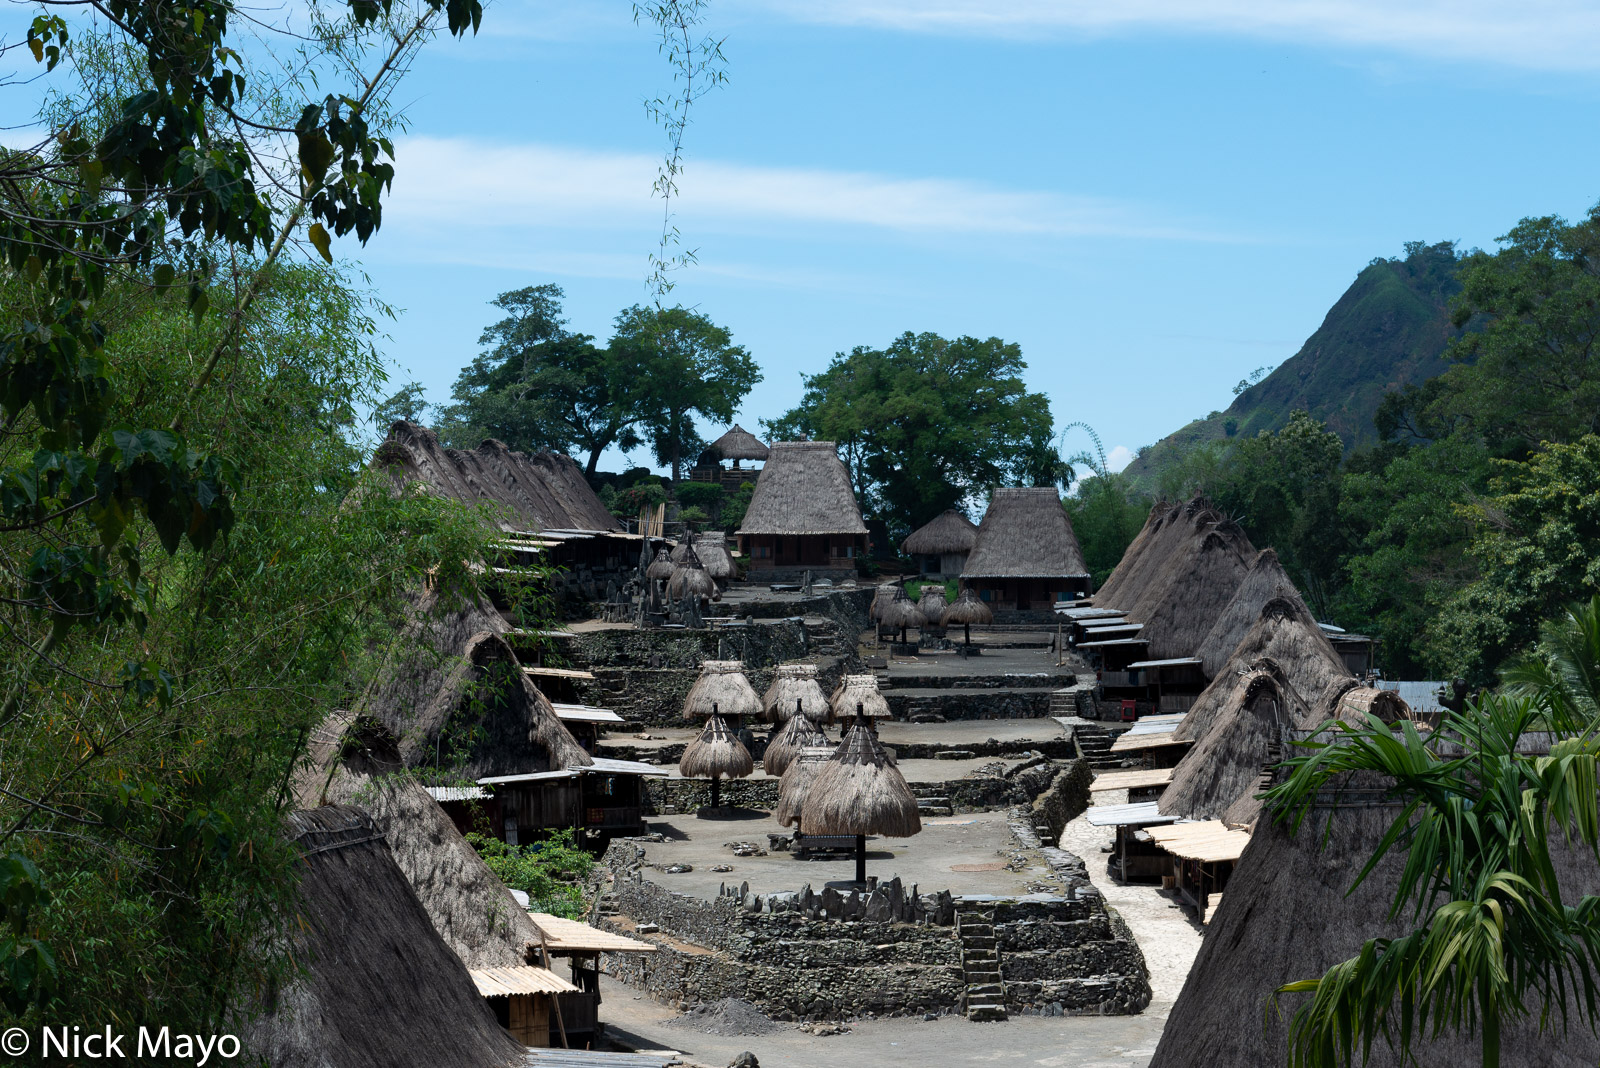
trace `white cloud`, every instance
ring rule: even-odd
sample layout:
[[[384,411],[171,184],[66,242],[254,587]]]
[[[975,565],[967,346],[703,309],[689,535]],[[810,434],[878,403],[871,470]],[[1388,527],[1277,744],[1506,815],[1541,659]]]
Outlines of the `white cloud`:
[[[1120,472],[1131,462],[1135,455],[1134,451],[1123,445],[1115,445],[1106,456],[1106,465],[1111,472]]]
[[[675,213],[697,231],[811,232],[819,225],[926,235],[1097,237],[1199,241],[1238,240],[1214,230],[1167,218],[1156,210],[1123,201],[1048,191],[1010,190],[982,183],[944,178],[908,178],[861,172],[760,166],[718,161],[691,161],[680,178]],[[659,228],[661,203],[650,194],[660,160],[655,155],[600,152],[537,144],[509,145],[462,139],[414,137],[397,145],[399,175],[385,215],[409,226],[521,226]]]
[[[1543,70],[1600,70],[1600,9],[1590,0],[1129,0],[749,0],[800,22],[878,27],[914,32],[1030,37],[1043,33],[1106,35],[1142,32],[1244,36],[1316,46],[1355,46],[1444,58],[1492,62]]]

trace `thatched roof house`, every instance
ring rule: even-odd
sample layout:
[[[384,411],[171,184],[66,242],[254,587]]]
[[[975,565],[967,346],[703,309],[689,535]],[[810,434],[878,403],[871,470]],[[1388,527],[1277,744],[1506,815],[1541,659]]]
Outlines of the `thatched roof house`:
[[[764,462],[769,458],[770,449],[754,435],[736,424],[710,445],[709,450],[715,452],[721,459],[733,461],[735,468],[741,460]]]
[[[460,756],[460,773],[470,778],[549,771],[593,763],[591,757],[568,732],[543,694],[530,682],[505,636],[509,625],[490,605],[432,588],[415,597],[408,626],[358,709],[384,724],[399,740],[401,754],[407,767],[433,766]]]
[[[326,806],[293,813],[285,820],[288,837],[302,852],[298,899],[297,957],[308,964],[308,971],[268,1001],[245,1037],[248,1050],[278,1068],[501,1068],[523,1062],[526,1050],[497,1021],[464,965],[436,933],[430,917],[393,858],[382,832],[364,809]]]
[[[948,509],[910,534],[902,543],[902,552],[914,559],[921,574],[941,577],[960,575],[965,565],[967,557],[977,541],[978,527],[963,513],[955,509]]]
[[[1111,606],[1128,591],[1133,574],[1140,569],[1160,531],[1171,521],[1173,514],[1179,510],[1179,506],[1162,500],[1152,507],[1143,526],[1104,583],[1096,592],[1095,600],[1098,606]]]
[[[1058,601],[1073,600],[1089,593],[1089,574],[1078,543],[1056,490],[1050,487],[1008,488],[995,489],[978,530],[978,536],[960,576],[963,588],[977,590],[979,597],[995,610],[1051,609]]]
[[[1249,569],[1249,562],[1257,555],[1241,528],[1225,518],[1209,524],[1173,548],[1162,571],[1149,582],[1136,602],[1128,605],[1128,622],[1146,624],[1138,635],[1146,641],[1145,657],[1154,660],[1194,657],[1221,610],[1230,602]]]
[[[1299,602],[1279,597],[1264,605],[1257,620],[1173,732],[1174,740],[1197,742],[1204,739],[1231,706],[1239,679],[1253,670],[1258,660],[1269,659],[1279,666],[1287,683],[1311,713],[1324,716],[1338,694],[1358,684],[1316,623]]]
[[[868,539],[848,473],[832,442],[774,442],[738,533],[740,547],[748,559],[751,576],[773,581],[798,578],[809,569],[814,577],[840,580],[856,576],[856,560],[867,552]]]
[[[1157,801],[1160,813],[1196,820],[1219,819],[1238,825],[1254,823],[1260,804],[1254,799],[1262,772],[1276,744],[1280,753],[1287,751],[1285,743],[1291,729],[1307,727],[1317,716],[1292,687],[1281,665],[1269,658],[1261,658],[1234,685],[1234,691],[1212,728],[1188,751],[1174,769],[1172,780]]]
[[[1399,811],[1394,806],[1356,806],[1346,803],[1312,810],[1295,833],[1284,824],[1261,818],[1228,882],[1187,980],[1164,1028],[1149,1068],[1192,1068],[1197,1065],[1287,1065],[1286,1037],[1291,1017],[1306,995],[1284,996],[1278,1012],[1268,1009],[1275,988],[1294,981],[1320,977],[1331,966],[1358,954],[1365,939],[1398,936],[1408,928],[1386,920],[1407,853],[1394,848],[1354,894],[1348,890]],[[1563,1034],[1558,1014],[1552,1031],[1538,1035],[1537,1005],[1531,1022],[1506,1025],[1502,1040],[1501,1064],[1547,1068],[1590,1068],[1600,1061],[1600,1040],[1575,1017]],[[1576,905],[1580,895],[1600,893],[1600,871],[1591,855],[1569,847],[1554,835],[1552,857],[1568,905]],[[1418,1068],[1443,1068],[1481,1063],[1477,1041],[1449,1033],[1416,1049]],[[1369,1068],[1399,1068],[1397,1059],[1380,1038],[1372,1050]]]
[[[1274,598],[1281,597],[1305,607],[1303,599],[1281,564],[1275,550],[1267,548],[1258,553],[1231,598],[1218,614],[1194,653],[1202,660],[1202,671],[1213,679],[1258,619],[1265,604]]]

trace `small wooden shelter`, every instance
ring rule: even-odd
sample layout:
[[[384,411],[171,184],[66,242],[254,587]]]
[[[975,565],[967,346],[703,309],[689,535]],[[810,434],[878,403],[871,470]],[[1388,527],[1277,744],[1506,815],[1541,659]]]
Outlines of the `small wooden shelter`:
[[[902,552],[913,558],[920,574],[932,577],[957,577],[962,573],[969,555],[977,541],[978,528],[965,514],[955,509],[948,509],[910,534],[901,544]]]
[[[745,517],[737,533],[752,578],[767,581],[796,581],[809,571],[814,579],[844,580],[856,577],[856,562],[868,551],[868,536],[846,468],[839,459],[834,442],[775,442],[757,483]]]
[[[1090,576],[1069,519],[1054,487],[995,488],[978,531],[978,536],[960,576],[963,589],[973,589],[992,610],[1047,610],[1090,594]]]
[[[920,832],[921,827],[916,798],[864,717],[855,719],[835,753],[819,769],[805,793],[800,815],[801,833],[808,838],[855,836],[856,882],[866,883],[866,836],[908,837]]]
[[[707,447],[689,473],[690,480],[722,484],[731,491],[743,482],[755,480],[761,471],[758,467],[741,468],[740,461],[750,461],[759,464],[767,462],[770,452],[770,448],[748,431],[736,424]],[[723,462],[731,462],[731,467],[722,467]]]

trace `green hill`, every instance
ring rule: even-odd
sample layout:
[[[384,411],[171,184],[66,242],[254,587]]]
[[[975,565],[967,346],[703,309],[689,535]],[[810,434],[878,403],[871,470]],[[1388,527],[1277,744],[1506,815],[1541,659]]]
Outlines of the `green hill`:
[[[1339,435],[1348,450],[1375,441],[1374,415],[1384,394],[1408,384],[1419,384],[1447,369],[1444,348],[1457,333],[1450,321],[1448,302],[1458,289],[1456,256],[1452,244],[1427,245],[1408,243],[1404,259],[1376,259],[1360,273],[1300,350],[1259,382],[1241,392],[1227,409],[1194,421],[1142,451],[1126,470],[1136,487],[1153,492],[1159,488],[1161,472],[1198,444],[1282,428],[1294,410],[1305,409]]]

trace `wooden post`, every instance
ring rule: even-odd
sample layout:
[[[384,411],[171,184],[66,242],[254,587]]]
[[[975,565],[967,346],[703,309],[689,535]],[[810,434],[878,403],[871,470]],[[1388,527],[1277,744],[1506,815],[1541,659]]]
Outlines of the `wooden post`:
[[[855,881],[865,886],[866,880],[866,835],[856,835],[856,866]]]
[[[713,775],[711,784],[712,794],[712,802],[711,807],[714,809],[720,808],[720,776]]]

